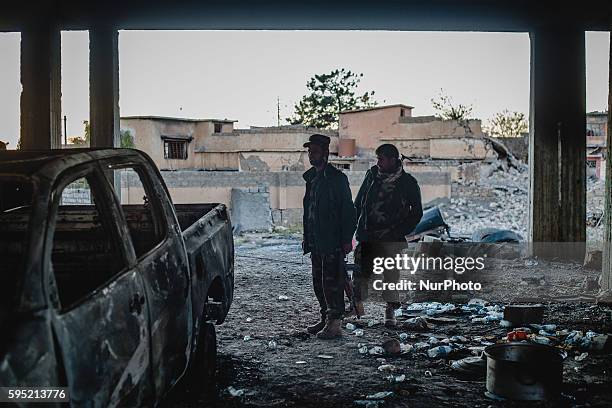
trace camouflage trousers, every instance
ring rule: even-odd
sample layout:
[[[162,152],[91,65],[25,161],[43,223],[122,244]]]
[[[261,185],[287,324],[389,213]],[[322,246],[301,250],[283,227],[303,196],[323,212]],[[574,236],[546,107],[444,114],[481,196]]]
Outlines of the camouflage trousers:
[[[339,250],[331,254],[323,254],[311,253],[313,286],[315,294],[320,306],[320,311],[322,318],[328,317],[331,319],[342,319],[344,312],[344,284],[345,282],[344,273],[340,263],[345,259]]]
[[[373,272],[370,270],[362,270],[361,265],[362,245],[358,244],[355,249],[354,254],[354,259],[355,267],[353,273],[353,285],[355,302],[362,302],[367,300],[369,288],[372,286],[373,278]],[[385,290],[381,292],[383,300],[389,305],[397,308],[401,305],[400,300],[400,293],[396,291]],[[385,270],[382,276],[383,282],[399,282],[400,274],[398,270],[393,269],[391,270]],[[376,279],[380,279],[380,275],[376,275]]]

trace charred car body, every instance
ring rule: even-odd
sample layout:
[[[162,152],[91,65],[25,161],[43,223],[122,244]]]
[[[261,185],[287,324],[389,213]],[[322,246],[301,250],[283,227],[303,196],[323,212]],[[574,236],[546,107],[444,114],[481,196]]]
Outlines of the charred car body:
[[[234,276],[232,228],[224,204],[194,204],[174,206],[159,172],[149,158],[139,151],[124,149],[76,149],[71,150],[36,152],[0,152],[0,351],[0,385],[5,386],[67,386],[73,406],[151,405],[161,400],[188,370],[202,370],[195,376],[203,382],[215,369],[216,342],[214,324],[223,323],[232,301]]]

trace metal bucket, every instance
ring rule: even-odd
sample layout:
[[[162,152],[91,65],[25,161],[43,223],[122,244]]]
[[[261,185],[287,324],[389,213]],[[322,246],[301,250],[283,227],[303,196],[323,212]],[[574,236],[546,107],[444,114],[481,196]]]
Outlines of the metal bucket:
[[[563,356],[560,350],[551,346],[537,344],[516,342],[516,343],[497,344],[487,347],[484,352],[487,357],[487,364],[486,387],[488,392],[500,397],[516,400],[548,400],[558,398],[562,385],[562,366]]]

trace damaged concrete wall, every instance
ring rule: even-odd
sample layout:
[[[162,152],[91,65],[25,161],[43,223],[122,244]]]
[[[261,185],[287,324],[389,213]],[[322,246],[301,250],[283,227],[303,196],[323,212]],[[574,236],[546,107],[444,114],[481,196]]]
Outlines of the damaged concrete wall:
[[[528,133],[520,137],[497,137],[492,139],[497,140],[504,144],[511,153],[518,159],[525,163],[529,162],[528,161]]]
[[[183,170],[179,171],[162,171],[161,173],[168,187],[174,203],[207,203],[216,202],[225,204],[232,208],[232,189],[267,188],[268,206],[274,216],[274,223],[280,222],[284,225],[292,225],[296,223],[301,223],[302,201],[305,189],[305,183],[302,177],[303,172],[299,171],[269,172],[243,172]],[[431,201],[437,198],[451,198],[451,178],[448,172],[436,171],[434,172],[421,172],[413,174],[419,183],[421,189],[422,199],[424,203]],[[355,197],[365,176],[365,171],[353,171],[344,173],[348,176],[353,198]],[[129,200],[141,200],[144,192],[139,184],[129,182],[129,186],[124,184],[122,193]]]
[[[252,231],[270,231],[272,228],[272,218],[270,204],[270,195],[267,187],[255,187],[251,188],[235,188],[231,189],[231,196],[230,203],[232,224],[235,232]]]

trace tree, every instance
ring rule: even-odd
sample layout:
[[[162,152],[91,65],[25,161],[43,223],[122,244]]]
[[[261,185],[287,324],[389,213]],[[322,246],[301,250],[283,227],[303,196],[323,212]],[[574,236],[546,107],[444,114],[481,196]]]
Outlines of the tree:
[[[334,70],[327,74],[316,75],[307,82],[306,86],[309,91],[295,106],[295,115],[287,120],[290,124],[300,124],[325,129],[338,129],[339,114],[342,111],[376,106],[377,102],[373,98],[375,91],[366,92],[361,95],[356,95],[357,89],[364,73],[357,74],[343,68]]]
[[[448,96],[443,89],[440,89],[438,96],[431,99],[432,106],[437,112],[437,116],[443,119],[449,120],[466,121],[472,113],[473,109],[472,105],[455,104],[452,97]]]
[[[135,148],[134,139],[129,129],[123,129],[121,130],[120,131],[120,147],[123,148]]]
[[[496,113],[490,121],[486,129],[491,136],[498,137],[519,137],[524,133],[528,131],[528,124],[524,114],[520,112],[511,112],[508,110],[504,110],[501,112]]]

